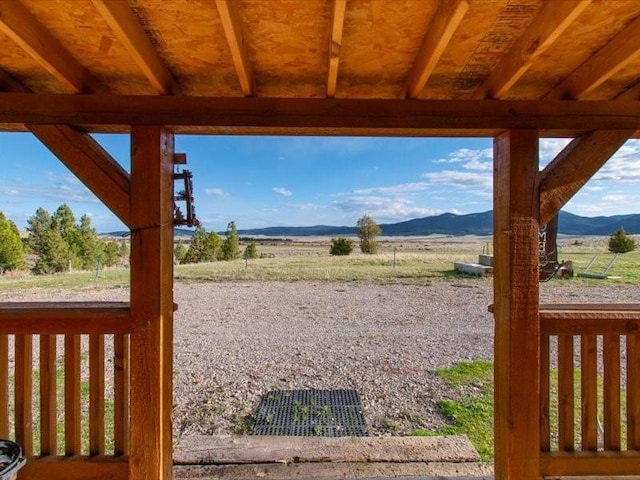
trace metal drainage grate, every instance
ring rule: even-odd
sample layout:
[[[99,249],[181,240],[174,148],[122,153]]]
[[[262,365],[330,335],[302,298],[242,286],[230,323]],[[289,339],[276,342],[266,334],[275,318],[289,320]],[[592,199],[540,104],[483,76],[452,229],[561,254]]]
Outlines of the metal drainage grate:
[[[340,437],[345,436],[368,436],[367,429],[360,398],[357,390],[276,390],[269,392],[263,396],[257,412],[254,428],[252,434],[257,435],[308,436]]]

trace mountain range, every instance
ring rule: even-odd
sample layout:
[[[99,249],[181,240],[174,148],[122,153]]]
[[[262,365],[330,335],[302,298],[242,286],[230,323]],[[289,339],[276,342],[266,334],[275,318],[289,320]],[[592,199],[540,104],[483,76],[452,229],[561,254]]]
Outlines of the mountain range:
[[[389,224],[379,224],[382,230],[382,234],[388,236],[412,236],[438,234],[458,236],[463,235],[491,235],[493,231],[493,211],[460,215],[449,213]],[[571,235],[610,235],[622,226],[628,234],[640,234],[640,214],[590,217],[580,216],[561,210],[558,223],[558,230],[560,234]],[[355,235],[355,227],[339,226],[317,225],[304,227],[273,227],[239,230],[239,235],[246,236],[342,236]]]

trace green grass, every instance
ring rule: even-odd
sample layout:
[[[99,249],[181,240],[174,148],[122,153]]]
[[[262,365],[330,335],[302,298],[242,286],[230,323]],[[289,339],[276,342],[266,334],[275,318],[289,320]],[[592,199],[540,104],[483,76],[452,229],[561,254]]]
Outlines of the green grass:
[[[477,394],[464,396],[456,401],[447,399],[437,402],[441,412],[451,423],[438,431],[423,430],[417,430],[412,433],[417,436],[452,435],[466,434],[480,455],[482,461],[488,462],[492,461],[494,456],[493,443],[493,368],[492,363],[484,361],[476,361],[472,362],[462,362],[448,369],[440,369],[435,373],[454,389],[466,389],[473,387]]]

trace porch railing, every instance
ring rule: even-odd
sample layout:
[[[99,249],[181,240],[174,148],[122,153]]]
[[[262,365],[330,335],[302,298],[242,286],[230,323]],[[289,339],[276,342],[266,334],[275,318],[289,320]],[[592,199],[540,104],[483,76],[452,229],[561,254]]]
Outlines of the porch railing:
[[[637,475],[640,462],[640,305],[621,304],[588,305],[584,304],[542,305],[540,310],[541,332],[541,472],[542,476],[583,475]]]
[[[12,439],[21,445],[28,460],[20,475],[29,478],[67,479],[98,478],[128,479],[129,357],[130,312],[128,303],[66,303],[3,303],[0,307],[0,437]]]

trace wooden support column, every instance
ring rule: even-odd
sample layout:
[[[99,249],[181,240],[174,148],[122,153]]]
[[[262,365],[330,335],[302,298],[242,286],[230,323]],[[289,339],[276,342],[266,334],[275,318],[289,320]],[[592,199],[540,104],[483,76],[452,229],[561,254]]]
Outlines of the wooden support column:
[[[540,440],[540,407],[540,346],[538,266],[539,207],[538,182],[538,134],[536,130],[510,130],[494,139],[494,300],[495,334],[494,374],[495,380],[495,479],[500,480],[537,480],[539,476]]]
[[[134,126],[131,130],[131,307],[132,326],[130,361],[130,412],[131,416],[129,446],[131,480],[164,480],[172,478],[172,433],[171,429],[172,399],[173,279],[173,167],[174,141],[173,134],[158,126]]]

